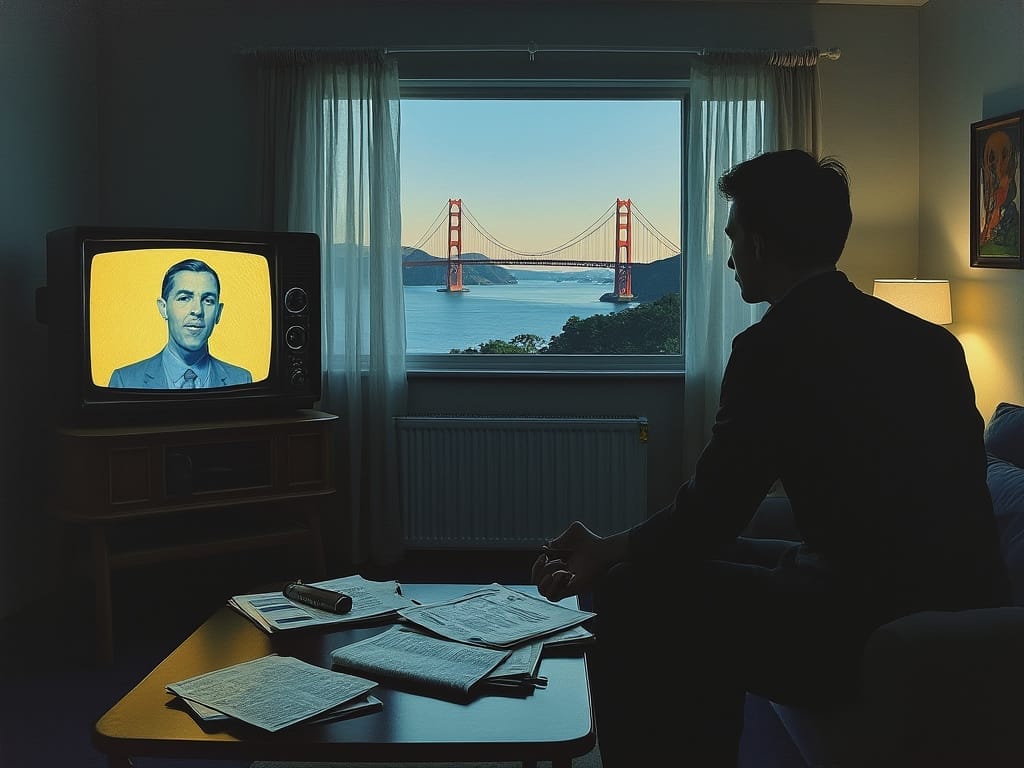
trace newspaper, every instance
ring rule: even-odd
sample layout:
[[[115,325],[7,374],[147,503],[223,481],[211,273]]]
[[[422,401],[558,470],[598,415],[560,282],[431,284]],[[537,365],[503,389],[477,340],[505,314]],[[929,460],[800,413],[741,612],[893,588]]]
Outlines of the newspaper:
[[[195,702],[234,718],[272,732],[319,715],[349,701],[364,696],[378,684],[371,680],[322,668],[294,658],[270,654],[259,658],[189,678],[166,686],[168,691],[190,702]]]
[[[577,625],[561,631],[542,637],[542,643],[545,649],[586,646],[596,642],[596,638],[594,634],[582,626]]]
[[[289,599],[280,592],[273,592],[233,596],[228,604],[269,633],[277,631],[305,627],[360,623],[383,619],[396,619],[398,609],[417,605],[415,601],[402,595],[400,584],[396,581],[372,581],[356,575],[312,583],[316,585],[348,594],[352,597],[352,607],[348,613],[338,614],[317,609]]]
[[[501,685],[516,687],[546,687],[547,679],[537,675],[542,653],[545,645],[541,639],[519,645],[512,649],[506,659],[487,676],[486,681],[488,686]]]
[[[376,635],[335,649],[331,652],[332,666],[393,684],[412,686],[420,692],[445,698],[464,698],[476,693],[475,687],[509,656],[509,651],[464,644],[435,637],[407,627],[394,626]]]
[[[529,687],[546,687],[548,678],[538,675],[541,658],[545,651],[556,648],[578,647],[596,642],[595,636],[579,624],[529,642],[513,647],[510,654],[485,680],[487,686],[507,685],[518,688]]]
[[[592,612],[571,608],[517,591],[495,583],[451,600],[400,609],[397,613],[405,619],[443,637],[460,642],[499,648],[507,648],[575,626],[594,616]]]

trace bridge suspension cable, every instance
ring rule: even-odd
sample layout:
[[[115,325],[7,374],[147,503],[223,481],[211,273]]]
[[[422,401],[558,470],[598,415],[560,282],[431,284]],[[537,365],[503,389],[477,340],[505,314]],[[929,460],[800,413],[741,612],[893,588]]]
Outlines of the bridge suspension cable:
[[[416,244],[411,248],[417,250],[421,250],[426,243],[431,239],[440,228],[442,219],[447,216],[448,212],[447,205],[440,210],[435,218]]]
[[[675,244],[666,236],[657,229],[637,207],[633,206],[632,211],[633,215],[639,219],[644,229],[655,236],[657,240],[663,244],[667,248],[679,252],[679,246]]]
[[[525,252],[506,246],[495,237],[475,218],[467,207],[463,204],[463,213],[466,217],[489,242],[501,250],[518,256],[539,258],[549,256],[572,247],[588,237],[607,223],[614,208],[614,203],[596,220],[583,231],[564,243],[553,248],[536,252]]]
[[[527,251],[505,245],[478,220],[466,206],[460,201],[459,214],[462,219],[460,251],[464,262],[474,260],[464,258],[469,254],[478,253],[493,261],[526,265],[533,263],[552,265],[610,267],[616,262],[616,205],[612,204],[595,220],[581,231],[559,245],[539,251]],[[632,263],[649,263],[678,254],[680,250],[670,239],[658,230],[633,204],[632,211],[636,218],[632,236]],[[438,258],[447,257],[449,249],[447,223],[449,206],[445,205],[437,215],[425,234],[411,247]]]

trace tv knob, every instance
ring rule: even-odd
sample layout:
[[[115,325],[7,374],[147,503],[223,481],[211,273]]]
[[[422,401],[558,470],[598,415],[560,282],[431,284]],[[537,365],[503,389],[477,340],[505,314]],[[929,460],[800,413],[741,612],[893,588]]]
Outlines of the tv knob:
[[[293,350],[299,350],[303,349],[306,343],[306,334],[305,330],[302,326],[294,325],[287,329],[286,334],[286,342],[289,348]]]
[[[291,313],[298,313],[304,311],[308,305],[308,297],[306,291],[300,287],[292,287],[286,291],[284,299],[285,306]]]
[[[306,378],[304,370],[300,368],[293,370],[291,377],[291,381],[292,385],[297,386],[303,386],[306,382]]]

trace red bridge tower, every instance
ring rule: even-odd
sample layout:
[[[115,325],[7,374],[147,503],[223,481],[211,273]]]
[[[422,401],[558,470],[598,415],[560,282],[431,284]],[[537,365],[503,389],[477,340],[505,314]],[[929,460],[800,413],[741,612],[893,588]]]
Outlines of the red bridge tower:
[[[462,250],[462,225],[461,221],[462,203],[461,199],[449,199],[448,226],[448,246],[446,288],[437,290],[443,292],[462,292],[466,290],[463,284],[463,267],[461,262]]]
[[[613,297],[608,298],[613,301],[626,302],[633,300],[631,284],[631,268],[632,264],[631,249],[631,199],[616,199],[616,239],[614,284],[615,288]]]

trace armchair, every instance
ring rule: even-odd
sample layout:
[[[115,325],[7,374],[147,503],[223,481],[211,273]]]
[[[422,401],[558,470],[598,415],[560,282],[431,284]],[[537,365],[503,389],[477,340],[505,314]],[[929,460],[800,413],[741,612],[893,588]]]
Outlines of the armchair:
[[[903,617],[880,627],[871,636],[864,653],[861,697],[850,709],[827,715],[769,701],[810,768],[884,767],[915,768],[999,768],[1024,765],[1024,407],[1001,402],[986,427],[985,440],[989,455],[988,478],[1004,552],[1014,589],[1014,606],[953,612],[929,611]],[[766,499],[751,524],[747,535],[794,539],[788,502],[783,496]]]

